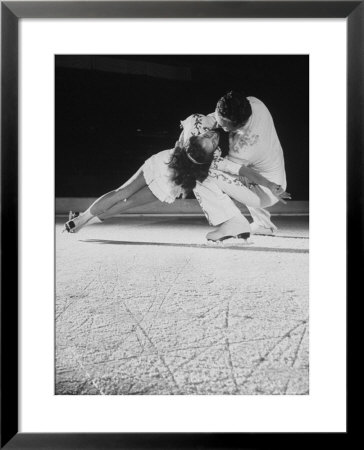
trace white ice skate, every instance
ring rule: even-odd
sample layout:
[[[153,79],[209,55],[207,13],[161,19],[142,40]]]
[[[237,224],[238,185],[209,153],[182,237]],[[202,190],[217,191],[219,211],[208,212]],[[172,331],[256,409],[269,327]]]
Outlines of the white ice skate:
[[[64,227],[63,232],[66,231],[69,233],[74,233],[75,231],[76,225],[73,219],[77,218],[80,214],[81,213],[77,212],[69,211],[68,221],[65,223]]]
[[[254,222],[253,221],[250,225],[251,230],[251,234],[257,235],[274,236],[276,232],[277,229],[272,227],[264,227]]]
[[[236,216],[223,223],[215,230],[207,234],[206,237],[208,241],[217,242],[221,242],[227,239],[234,238],[242,239],[246,241],[250,236],[250,227],[249,223],[246,218],[242,215]]]

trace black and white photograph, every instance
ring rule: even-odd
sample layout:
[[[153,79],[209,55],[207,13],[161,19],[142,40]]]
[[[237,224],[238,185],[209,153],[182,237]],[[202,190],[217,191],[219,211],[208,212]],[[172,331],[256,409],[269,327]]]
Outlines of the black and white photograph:
[[[309,395],[309,379],[309,56],[304,54],[270,55],[160,55],[56,54],[55,59],[55,380],[55,395]]]

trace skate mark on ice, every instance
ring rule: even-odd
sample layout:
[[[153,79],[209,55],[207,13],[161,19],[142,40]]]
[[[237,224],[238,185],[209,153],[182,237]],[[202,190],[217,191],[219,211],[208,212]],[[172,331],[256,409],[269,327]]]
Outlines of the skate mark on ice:
[[[70,348],[70,350],[74,357],[79,367],[87,378],[88,378],[93,385],[96,389],[101,395],[106,395],[102,388],[99,384],[97,380],[90,374],[79,357],[76,350],[74,348]]]
[[[223,341],[224,338],[220,338],[213,342],[207,345],[203,346],[196,346],[188,347],[181,349],[177,349],[177,351],[181,350],[185,351],[186,350],[195,350],[202,349],[200,352],[196,353],[196,352],[190,357],[184,361],[179,364],[176,368],[176,371],[182,368],[188,364],[201,356],[215,347],[221,346],[221,347],[225,345]]]
[[[117,267],[114,273],[116,275],[116,279],[111,277],[109,277],[113,280],[112,282],[108,281],[108,284],[111,284],[111,289],[109,289],[109,293],[103,281],[102,276],[102,270],[105,266],[102,264],[100,264],[98,269],[98,273],[97,277],[100,285],[107,299],[108,298],[114,293],[119,281],[119,275]],[[107,266],[107,269],[109,269],[109,266]]]
[[[309,319],[305,319],[298,324],[296,325],[287,332],[269,349],[267,351],[258,361],[244,378],[243,382],[242,380],[242,385],[246,384],[246,383],[252,376],[256,371],[267,359],[270,354],[274,351],[277,346],[287,338],[291,337],[293,331],[294,331],[301,326],[306,324],[308,320]]]
[[[57,321],[67,310],[76,300],[78,300],[88,287],[96,280],[97,276],[95,276],[80,292],[72,296],[72,298],[68,301],[66,305],[61,312],[57,314],[55,320]]]
[[[148,333],[136,318],[131,310],[129,309],[124,300],[122,300],[124,304],[124,306],[126,310],[136,325],[145,337],[155,351],[156,354],[160,360],[167,371],[174,384],[177,389],[181,389],[177,382],[172,371],[169,366],[166,362],[164,357],[160,353],[158,348],[151,338]]]
[[[185,264],[181,267],[176,275],[173,280],[169,285],[167,290],[157,308],[154,315],[148,328],[147,333],[149,335],[151,328],[155,322],[157,318],[157,316],[162,306],[165,302],[175,284],[178,279],[182,273],[189,263],[191,258],[187,258]]]
[[[228,364],[230,372],[231,378],[233,382],[235,389],[235,393],[239,393],[240,392],[236,378],[235,374],[235,370],[232,358],[229,339],[228,335],[229,331],[229,322],[230,306],[230,302],[231,296],[227,301],[227,303],[225,315],[225,329],[226,333],[225,342],[225,349],[227,353],[228,359]]]
[[[291,367],[295,367],[294,366],[297,360],[301,346],[307,330],[307,324],[304,328],[297,346],[295,352],[292,363],[291,362]],[[283,393],[285,396],[287,393],[288,389],[291,382],[291,378],[289,378],[284,388]],[[305,393],[301,394],[297,394],[300,395],[305,395]],[[308,394],[308,390],[306,393]]]
[[[301,337],[297,346],[291,367],[295,367],[294,366],[297,360],[300,348],[301,348],[302,342],[306,333],[307,329],[307,326],[305,326],[302,333]]]
[[[82,358],[83,362],[85,361],[90,339],[91,332],[94,321],[94,317],[92,315],[90,321],[90,322],[87,333],[86,341],[85,346],[83,352]]]
[[[191,312],[185,308],[180,300],[181,296],[178,292],[177,294],[174,298],[174,302],[179,309],[187,316],[191,318],[189,319],[192,319],[185,324],[189,326],[193,324],[200,319],[206,319],[206,318],[210,312],[216,309],[220,305],[214,305],[203,310],[199,312],[195,312],[195,313]]]

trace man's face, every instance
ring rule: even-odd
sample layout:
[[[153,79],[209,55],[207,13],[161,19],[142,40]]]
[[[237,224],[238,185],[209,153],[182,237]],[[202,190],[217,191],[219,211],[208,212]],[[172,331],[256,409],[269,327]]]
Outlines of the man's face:
[[[230,132],[231,131],[235,131],[242,127],[245,124],[237,124],[228,119],[224,118],[219,114],[217,110],[215,111],[215,115],[218,125],[224,129],[224,131]]]

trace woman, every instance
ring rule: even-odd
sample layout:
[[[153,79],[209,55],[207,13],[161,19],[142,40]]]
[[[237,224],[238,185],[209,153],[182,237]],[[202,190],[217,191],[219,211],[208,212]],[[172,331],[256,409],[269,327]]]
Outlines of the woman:
[[[94,218],[101,221],[114,216],[136,206],[141,206],[158,200],[163,202],[172,203],[177,198],[181,196],[185,197],[195,186],[197,181],[201,182],[207,178],[210,166],[214,157],[221,155],[218,149],[219,133],[211,129],[215,124],[215,120],[211,117],[207,117],[200,114],[194,114],[181,123],[183,131],[174,149],[162,151],[150,157],[131,179],[117,189],[107,193],[95,201],[86,211],[66,222],[64,230],[73,233],[78,231]]]

